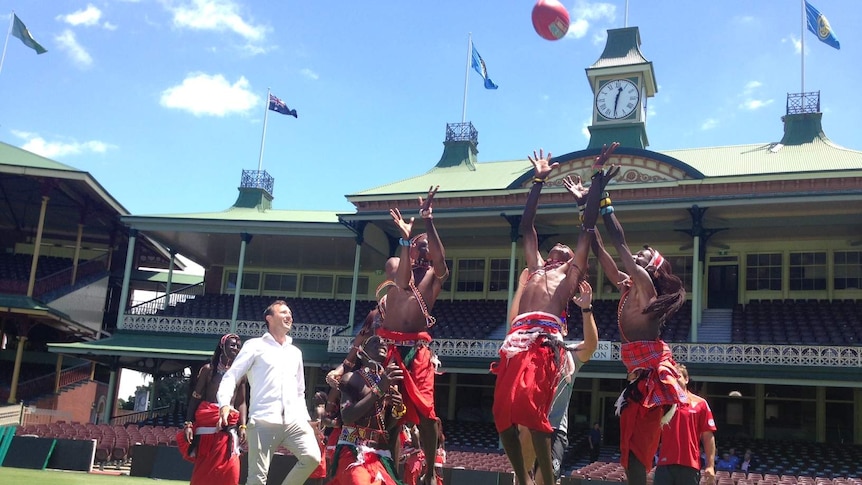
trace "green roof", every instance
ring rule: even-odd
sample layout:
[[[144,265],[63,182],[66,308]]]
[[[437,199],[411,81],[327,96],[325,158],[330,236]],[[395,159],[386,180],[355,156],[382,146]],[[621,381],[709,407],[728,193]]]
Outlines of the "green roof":
[[[271,209],[262,211],[257,209],[239,208],[233,207],[223,211],[192,213],[168,214],[138,215],[134,217],[185,219],[231,221],[255,221],[278,222],[314,223],[338,223],[338,213],[334,211],[319,211],[279,210]]]
[[[811,175],[862,169],[862,151],[848,149],[832,142],[821,130],[821,113],[789,115],[784,117],[785,133],[779,141],[740,145],[656,151],[622,146],[613,156],[622,158],[631,156],[649,158],[680,169],[691,177],[704,179],[730,177],[751,178],[763,175],[798,174]],[[492,191],[519,190],[534,169],[528,159],[479,163],[465,158],[461,164],[444,166],[438,165],[426,173],[352,194],[348,198],[356,199],[366,197],[377,198],[394,194],[425,194],[431,185],[440,185],[440,193],[469,192],[474,195]],[[598,148],[581,150],[555,157],[561,164],[571,160],[590,159],[599,153]],[[555,171],[550,175],[553,179],[560,174]]]
[[[422,175],[391,183],[356,193],[354,196],[372,196],[388,194],[425,193],[431,185],[440,185],[441,189],[447,192],[468,191],[472,192],[503,189],[511,185],[513,181],[523,175],[525,171],[532,170],[532,166],[527,159],[499,162],[491,162],[476,164],[472,167],[465,164],[449,167],[436,167]]]
[[[16,166],[28,168],[86,173],[72,167],[35,154],[20,148],[1,142],[0,143],[0,160],[2,160],[2,165]]]

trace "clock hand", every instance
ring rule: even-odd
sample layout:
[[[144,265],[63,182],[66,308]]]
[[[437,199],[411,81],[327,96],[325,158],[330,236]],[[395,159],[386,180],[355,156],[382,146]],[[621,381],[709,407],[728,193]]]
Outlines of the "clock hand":
[[[624,88],[620,87],[615,97],[614,110],[614,115],[616,115],[618,102],[623,89]]]

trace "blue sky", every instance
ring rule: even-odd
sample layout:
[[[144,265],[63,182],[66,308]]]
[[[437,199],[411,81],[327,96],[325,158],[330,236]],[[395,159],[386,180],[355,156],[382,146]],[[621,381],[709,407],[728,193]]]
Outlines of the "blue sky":
[[[353,211],[344,195],[426,172],[439,160],[447,122],[461,122],[469,32],[499,90],[484,90],[479,75],[470,70],[466,117],[479,131],[479,162],[524,158],[538,146],[559,154],[586,148],[592,96],[584,70],[601,55],[607,29],[625,26],[625,1],[564,1],[573,21],[567,38],[553,42],[538,37],[531,24],[532,1],[451,0],[350,2],[217,0],[13,0],[2,7],[14,11],[48,52],[40,56],[11,36],[0,76],[0,140],[89,172],[134,215],[224,210],[235,202],[242,169],[258,169],[267,88],[300,114],[298,119],[269,111],[262,167],[275,178],[274,208]],[[805,91],[820,91],[824,131],[838,145],[862,151],[858,120],[862,57],[862,3],[857,0],[816,0],[812,3],[828,18],[843,48],[839,51],[819,42],[813,34],[801,30],[800,0],[651,1],[630,0],[627,25],[640,27],[643,54],[654,64],[659,93],[649,101],[647,128],[652,151],[779,141],[787,93],[802,89],[801,35],[805,36]]]

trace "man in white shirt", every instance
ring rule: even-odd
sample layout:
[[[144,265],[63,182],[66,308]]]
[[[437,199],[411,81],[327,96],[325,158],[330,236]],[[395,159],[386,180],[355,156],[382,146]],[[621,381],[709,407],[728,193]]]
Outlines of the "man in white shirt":
[[[248,377],[250,388],[250,399],[247,436],[249,447],[249,473],[247,485],[266,485],[267,474],[273,451],[282,445],[299,459],[281,485],[302,485],[318,465],[322,458],[306,406],[303,361],[301,351],[292,344],[292,338],[287,335],[293,324],[292,312],[284,301],[278,299],[265,310],[265,318],[268,331],[261,337],[248,340],[243,346],[230,369],[223,376],[216,398],[220,408],[220,426],[226,423],[231,409],[230,403],[237,381],[244,376]]]

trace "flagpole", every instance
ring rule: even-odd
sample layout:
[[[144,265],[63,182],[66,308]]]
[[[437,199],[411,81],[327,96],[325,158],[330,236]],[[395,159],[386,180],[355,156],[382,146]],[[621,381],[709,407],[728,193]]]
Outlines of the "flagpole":
[[[625,5],[625,14],[624,19],[625,17],[625,23],[624,27],[628,28],[628,18],[629,6],[629,2],[630,1],[626,0]]]
[[[805,82],[805,64],[804,60],[805,52],[805,43],[804,41],[805,37],[806,23],[807,19],[805,5],[805,0],[800,0],[801,4],[801,93],[803,93],[803,104],[804,102],[804,94],[805,90],[804,86]]]
[[[468,35],[468,39],[467,60],[465,72],[465,77],[464,90],[462,112],[462,123],[466,122],[466,118],[467,96],[468,88],[469,72],[471,67],[472,51],[472,44],[471,31]]]
[[[264,150],[265,136],[266,132],[270,98],[271,88],[268,87],[267,94],[265,101],[265,113],[263,125],[262,136],[260,150],[259,158],[258,171],[260,172],[262,168],[262,161]]]
[[[2,72],[2,68],[5,60],[5,56],[8,44],[8,41],[12,31],[14,20],[14,10],[10,15],[10,22],[6,37],[2,54],[0,57],[0,72]]]

